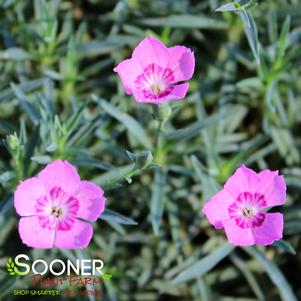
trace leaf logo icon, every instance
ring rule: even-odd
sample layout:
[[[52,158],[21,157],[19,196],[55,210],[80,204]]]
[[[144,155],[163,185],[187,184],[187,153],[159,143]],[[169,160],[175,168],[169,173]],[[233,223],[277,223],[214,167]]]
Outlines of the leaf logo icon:
[[[7,270],[10,275],[22,275],[22,272],[19,271],[15,265],[15,264],[11,257],[9,257],[7,262],[6,264]]]
[[[11,275],[16,275],[15,271],[14,270],[15,265],[12,259],[10,258],[12,257],[9,257],[7,262],[6,264],[8,273]]]
[[[103,273],[102,276],[104,280],[111,280],[112,275],[111,274],[107,274]]]

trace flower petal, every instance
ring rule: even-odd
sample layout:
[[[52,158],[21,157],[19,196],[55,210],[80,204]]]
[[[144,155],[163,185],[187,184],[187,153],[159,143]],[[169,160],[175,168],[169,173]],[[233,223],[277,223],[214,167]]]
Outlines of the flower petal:
[[[133,90],[133,94],[136,101],[140,103],[158,103],[154,100],[149,98],[146,98],[143,92],[144,91],[139,90],[135,89],[137,90]]]
[[[105,206],[105,202],[106,200],[103,194],[104,194],[103,190],[98,186],[90,182],[86,181],[81,181],[78,189],[74,196],[75,198],[79,200],[79,209],[77,213],[77,217],[79,217],[89,221],[96,221],[97,219],[104,210]]]
[[[14,194],[14,205],[17,212],[20,216],[27,216],[36,215],[36,209],[35,207],[38,199],[43,196],[47,196],[47,193],[42,182],[38,178],[34,177],[29,179],[25,180],[18,185]]]
[[[47,228],[41,227],[37,216],[32,216],[28,217],[24,217],[20,219],[19,224],[19,234],[21,239],[23,243],[24,244],[30,247],[39,248],[52,248],[54,241],[55,231],[56,230]]]
[[[175,85],[174,84],[173,89],[170,94],[163,98],[163,100],[177,100],[185,98],[187,92],[189,87],[189,83],[182,83],[184,84]]]
[[[88,223],[83,222],[77,219],[75,219],[71,229],[66,231],[58,230],[56,233],[54,245],[59,248],[64,249],[74,249],[83,248],[87,247],[92,237],[93,233],[93,227]]]
[[[266,207],[276,206],[284,204],[286,199],[286,185],[283,176],[279,176],[277,171],[264,170],[259,173],[258,176],[260,179],[259,186],[258,184],[257,190],[264,195],[265,195]]]
[[[264,222],[263,222],[261,226],[253,228],[252,231],[254,238],[254,240],[255,244],[260,245],[269,245],[273,243],[273,242],[282,238],[283,228],[283,215],[280,213],[266,213]]]
[[[250,192],[252,193],[257,192],[256,189],[258,186],[260,180],[257,173],[243,165],[242,166],[238,168],[235,172],[227,181],[224,186],[224,190],[225,189],[231,194],[234,199],[236,199],[240,193],[245,192]]]
[[[74,166],[73,166],[67,161],[56,160],[48,165],[39,173],[38,178],[42,181],[48,192],[49,192],[54,188],[59,187],[66,193],[70,195],[77,189],[80,183],[80,178]]]
[[[194,54],[190,49],[183,46],[173,46],[175,47],[168,48],[168,50],[170,57],[168,63],[166,67],[171,69],[174,72],[172,73],[174,77],[173,83],[188,80],[191,78],[194,72],[195,66],[195,59]]]
[[[219,229],[223,228],[222,220],[223,221],[229,219],[228,209],[231,204],[234,201],[231,195],[224,189],[223,189],[212,197],[208,202],[206,202],[202,210],[202,211],[206,216],[211,224],[215,226],[215,228]]]
[[[222,223],[224,227],[227,238],[230,243],[237,246],[249,246],[254,245],[254,240],[251,228],[242,228],[236,224],[236,223],[234,219],[230,219],[230,220],[223,221]]]
[[[176,100],[183,99],[185,96],[187,92],[189,87],[189,83],[184,83],[182,84],[173,86],[173,89],[169,95],[164,96],[157,99],[146,98],[142,92],[138,90],[135,90],[134,93],[133,92],[136,101],[142,103],[162,104],[166,101]]]
[[[143,70],[140,65],[139,62],[133,59],[128,59],[123,61],[119,64],[112,70],[117,73],[118,73],[119,76],[125,89],[127,94],[132,94],[135,89],[135,81],[139,75],[143,73]]]
[[[162,42],[155,38],[151,36],[149,36],[139,43],[137,47],[134,50],[132,56],[133,59],[138,61],[142,68],[143,69],[147,68],[150,64],[154,64],[154,63],[158,65],[162,68],[165,68],[169,60],[169,52],[167,48]]]

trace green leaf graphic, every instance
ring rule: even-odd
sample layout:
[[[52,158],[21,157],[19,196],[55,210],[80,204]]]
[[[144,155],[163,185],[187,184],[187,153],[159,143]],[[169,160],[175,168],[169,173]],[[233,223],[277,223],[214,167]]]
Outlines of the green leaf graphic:
[[[16,275],[15,270],[14,272],[14,267],[15,265],[11,258],[12,257],[9,257],[7,262],[6,264],[8,273],[11,275]]]
[[[111,274],[107,274],[103,273],[102,276],[104,280],[111,280],[112,276]]]

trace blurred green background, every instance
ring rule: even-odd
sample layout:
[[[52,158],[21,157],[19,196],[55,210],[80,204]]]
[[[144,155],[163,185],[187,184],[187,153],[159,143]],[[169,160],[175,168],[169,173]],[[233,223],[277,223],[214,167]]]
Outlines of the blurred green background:
[[[157,0],[116,0],[35,1],[1,0],[0,19],[0,215],[0,300],[23,300],[29,297],[14,297],[12,290],[31,287],[32,279],[28,277],[13,277],[8,275],[5,266],[7,259],[21,253],[28,253],[33,258],[103,258],[106,272],[112,274],[112,279],[95,289],[102,290],[102,297],[60,297],[60,300],[70,300],[179,301],[202,300],[240,301],[301,300],[300,271],[301,191],[301,93],[301,5],[299,0],[273,0],[262,1],[247,10],[256,22],[251,31],[251,49],[245,32],[242,17],[232,12],[214,12],[223,3],[219,1]],[[56,158],[67,159],[77,167],[82,177],[104,187],[109,211],[95,225],[94,237],[88,248],[82,251],[32,250],[22,244],[17,231],[18,218],[13,207],[13,193],[20,180],[33,176],[47,163]],[[202,204],[212,196],[242,162],[257,171],[266,168],[280,171],[285,177],[288,188],[287,204],[275,209],[285,214],[284,240],[268,247],[248,248],[237,248],[222,260],[222,253],[215,261],[210,257],[225,241],[224,233],[213,228],[201,213]],[[155,148],[158,124],[151,105],[136,103],[132,97],[126,96],[119,79],[112,69],[122,60],[129,57],[133,48],[147,35],[153,35],[169,46],[181,44],[191,48],[195,54],[197,65],[186,100],[171,103],[172,115],[161,134],[162,147]],[[174,285],[173,281],[183,270],[205,257],[198,275],[186,282]],[[59,297],[34,297],[42,301]]]

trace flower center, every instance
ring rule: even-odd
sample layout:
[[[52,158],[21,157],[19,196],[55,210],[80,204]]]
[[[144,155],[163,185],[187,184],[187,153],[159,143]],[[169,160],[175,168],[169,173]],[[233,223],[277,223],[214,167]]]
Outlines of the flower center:
[[[160,93],[162,89],[159,85],[154,84],[150,86],[151,91],[155,94],[159,94]]]
[[[63,213],[62,209],[54,206],[51,208],[51,210],[50,214],[53,215],[58,218],[62,216],[63,214]]]
[[[247,208],[242,208],[242,212],[243,216],[248,218],[252,217],[255,213],[255,210],[252,208],[251,208],[245,207]]]
[[[242,228],[251,228],[260,226],[264,222],[265,214],[261,209],[266,206],[266,202],[263,194],[256,193],[244,192],[240,193],[235,202],[234,202],[229,206],[228,211],[230,218],[235,220],[236,224]]]
[[[172,92],[173,88],[170,84],[174,81],[173,71],[168,68],[163,68],[155,64],[149,64],[143,71],[143,73],[138,76],[135,81],[135,85],[138,90],[141,90],[145,97],[151,100],[157,100],[161,98],[166,96]]]
[[[74,216],[75,217],[79,209],[79,202],[76,198],[68,196],[60,187],[54,187],[50,192],[48,196],[43,196],[37,200],[36,206],[35,206],[40,225],[44,228],[66,231],[71,229],[75,220]]]

